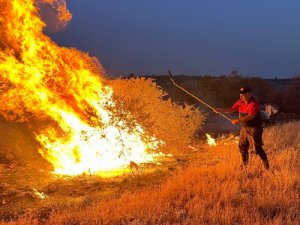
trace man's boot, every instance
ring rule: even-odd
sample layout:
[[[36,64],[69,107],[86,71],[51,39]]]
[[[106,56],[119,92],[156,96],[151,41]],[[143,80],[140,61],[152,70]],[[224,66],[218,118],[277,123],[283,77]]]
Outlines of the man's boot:
[[[242,164],[240,166],[241,169],[245,169],[247,167],[249,158],[248,152],[242,152],[241,157],[242,155]]]
[[[269,164],[268,160],[263,160],[263,164],[265,169],[269,170]]]

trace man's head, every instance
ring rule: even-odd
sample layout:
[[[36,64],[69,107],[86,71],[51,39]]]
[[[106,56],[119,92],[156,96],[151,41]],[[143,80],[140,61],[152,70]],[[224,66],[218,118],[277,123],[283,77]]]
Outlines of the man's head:
[[[252,91],[251,87],[247,86],[242,86],[239,91],[240,95],[240,99],[245,102],[248,102],[250,98],[252,95]]]

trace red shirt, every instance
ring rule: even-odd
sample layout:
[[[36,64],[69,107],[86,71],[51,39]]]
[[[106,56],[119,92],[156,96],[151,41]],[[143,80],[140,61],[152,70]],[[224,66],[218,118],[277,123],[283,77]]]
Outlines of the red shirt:
[[[242,118],[249,115],[255,115],[255,116],[252,120],[245,122],[242,123],[242,126],[247,127],[252,127],[261,125],[260,104],[260,103],[255,97],[251,96],[248,102],[244,103],[240,98],[232,107],[235,111],[239,112],[239,118]]]
[[[232,109],[243,114],[251,115],[255,115],[256,113],[260,112],[260,105],[259,101],[258,101],[253,97],[251,97],[247,103],[244,103],[240,98],[232,107]]]

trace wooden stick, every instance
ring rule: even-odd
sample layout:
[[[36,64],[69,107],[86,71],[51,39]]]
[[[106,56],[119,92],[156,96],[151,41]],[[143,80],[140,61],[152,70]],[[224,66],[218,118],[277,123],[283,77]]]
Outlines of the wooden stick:
[[[213,110],[212,111],[222,116],[226,119],[230,121],[231,123],[231,119],[225,115],[219,112],[216,112],[213,107],[208,104],[199,98],[188,91],[179,85],[177,84],[176,83],[174,80],[170,70],[168,70],[169,76],[174,85],[186,93],[200,102],[209,108]]]

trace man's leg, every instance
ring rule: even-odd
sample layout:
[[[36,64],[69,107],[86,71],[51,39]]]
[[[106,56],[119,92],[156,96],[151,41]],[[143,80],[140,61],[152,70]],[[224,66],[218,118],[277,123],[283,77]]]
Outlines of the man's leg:
[[[239,145],[239,150],[241,154],[243,164],[242,162],[243,167],[244,166],[247,166],[249,158],[249,152],[248,154],[249,145],[249,141],[247,140],[247,136],[246,129],[243,127],[242,127],[240,132]]]
[[[257,155],[259,155],[263,162],[265,168],[268,169],[269,169],[269,164],[267,156],[263,148],[261,147],[263,146],[257,146],[255,150]]]
[[[269,169],[269,164],[267,156],[262,146],[263,145],[262,138],[263,129],[261,128],[256,128],[254,131],[253,136],[254,146],[255,148],[255,152],[258,156],[259,155],[263,162],[265,168],[268,169]]]

